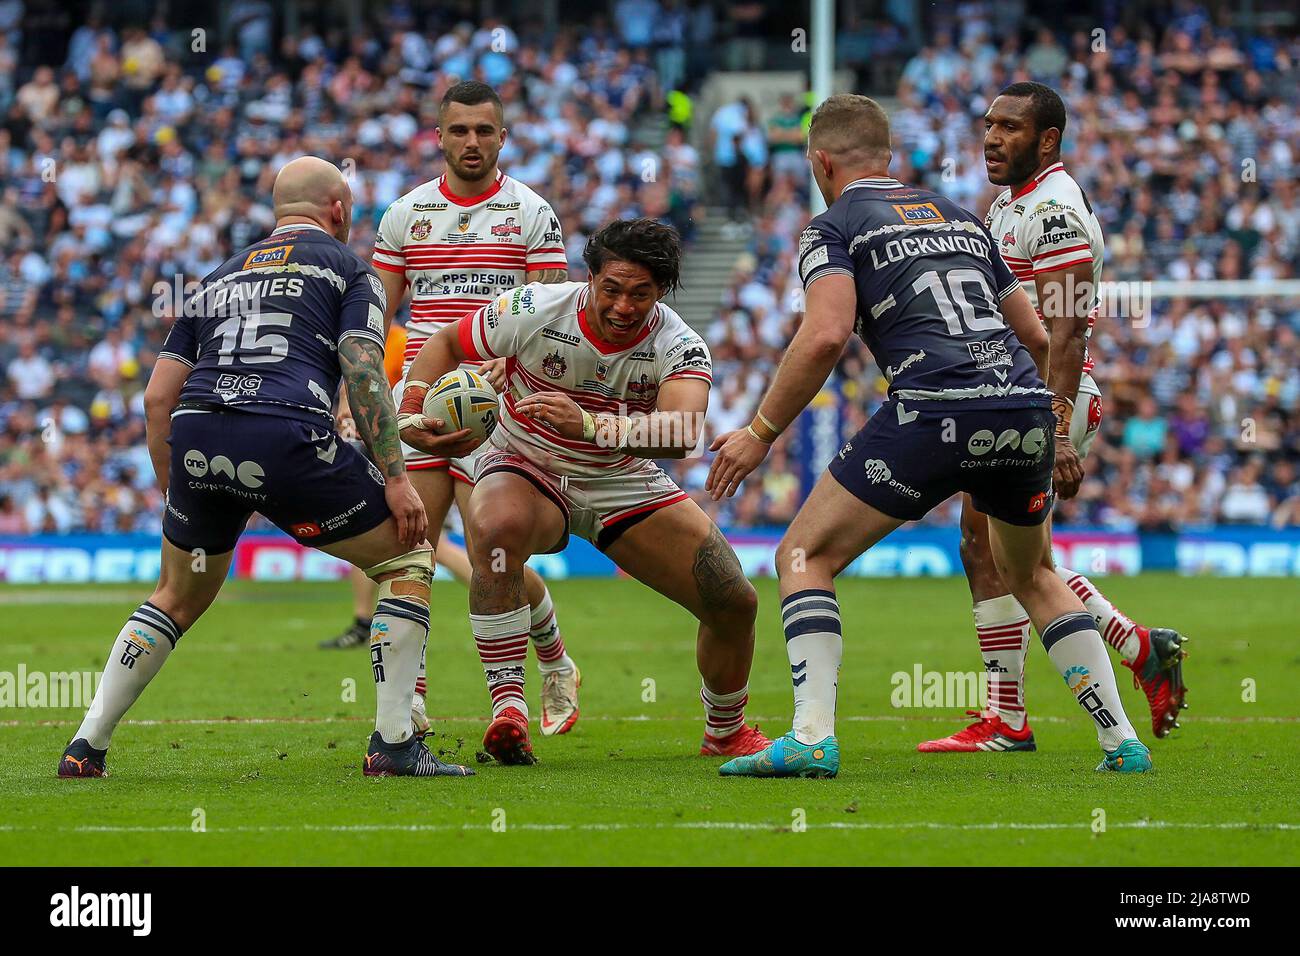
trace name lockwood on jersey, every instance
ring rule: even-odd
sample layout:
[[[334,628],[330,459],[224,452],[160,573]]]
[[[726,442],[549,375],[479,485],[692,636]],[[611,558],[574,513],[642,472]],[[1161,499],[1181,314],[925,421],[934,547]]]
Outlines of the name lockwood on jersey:
[[[939,195],[885,178],[868,178],[849,185],[835,206],[815,218],[800,238],[799,272],[805,287],[825,275],[837,273],[853,277],[861,306],[854,330],[869,347],[887,381],[893,398],[919,403],[962,401],[1005,406],[1048,406],[1050,398],[1029,356],[1003,321],[999,304],[1021,285],[1000,256],[987,229],[969,213]],[[892,290],[907,289],[913,294],[901,299]]]
[[[377,230],[373,260],[375,268],[404,274],[412,290],[404,366],[408,366],[428,337],[443,326],[484,305],[505,290],[526,284],[529,275],[545,269],[568,269],[559,220],[546,202],[527,186],[499,172],[495,183],[479,196],[467,198],[453,194],[442,177],[424,184],[394,202],[386,211]]]

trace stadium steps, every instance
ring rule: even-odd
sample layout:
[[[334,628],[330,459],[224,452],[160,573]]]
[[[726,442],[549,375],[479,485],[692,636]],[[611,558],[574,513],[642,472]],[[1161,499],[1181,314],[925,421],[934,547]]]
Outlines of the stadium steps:
[[[737,230],[729,224],[725,207],[709,206],[703,219],[697,221],[694,242],[684,256],[681,289],[669,304],[692,326],[698,329],[705,328],[713,321],[737,260],[747,249],[749,232]]]

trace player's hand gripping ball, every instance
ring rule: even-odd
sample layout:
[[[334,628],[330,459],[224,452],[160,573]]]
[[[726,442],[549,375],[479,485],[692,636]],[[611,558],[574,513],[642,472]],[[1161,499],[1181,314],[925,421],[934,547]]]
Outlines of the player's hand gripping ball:
[[[424,398],[423,409],[424,417],[442,420],[446,424],[440,429],[434,429],[440,434],[448,434],[468,428],[478,444],[488,438],[496,427],[498,419],[498,395],[485,377],[470,369],[457,369],[444,375],[430,387]]]
[[[469,369],[457,369],[447,373],[425,389],[422,383],[408,382],[399,411],[398,423],[402,438],[406,443],[429,453],[449,457],[461,457],[483,443],[496,427],[498,419],[498,395],[482,375]]]

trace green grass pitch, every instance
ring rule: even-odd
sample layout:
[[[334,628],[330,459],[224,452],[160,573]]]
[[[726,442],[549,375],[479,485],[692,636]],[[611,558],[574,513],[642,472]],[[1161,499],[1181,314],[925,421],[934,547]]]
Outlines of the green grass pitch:
[[[1174,739],[1152,740],[1145,701],[1120,670],[1126,708],[1154,752],[1156,772],[1140,777],[1098,774],[1095,737],[1037,643],[1030,653],[1026,694],[1040,751],[1030,754],[919,755],[914,743],[961,727],[956,709],[894,709],[890,676],[897,671],[980,669],[962,580],[844,580],[839,589],[845,623],[845,658],[840,680],[842,775],[830,781],[722,779],[717,760],[696,756],[702,729],[691,617],[630,580],[562,581],[551,584],[569,651],[583,669],[582,718],[568,737],[533,740],[540,763],[532,768],[475,764],[488,700],[466,620],[466,594],[455,583],[435,584],[429,682],[437,745],[479,770],[473,779],[364,779],[359,770],[374,712],[367,652],[318,651],[315,642],[337,630],[349,613],[346,585],[230,585],[212,611],[186,637],[115,737],[107,780],[56,780],[56,762],[81,713],[67,709],[0,708],[0,863],[13,865],[163,864],[603,864],[626,865],[902,864],[1175,865],[1300,863],[1300,704],[1300,589],[1293,580],[1225,580],[1149,575],[1103,581],[1110,597],[1140,621],[1177,627],[1192,637],[1187,672],[1191,707]],[[121,622],[148,589],[115,587],[0,588],[0,672],[98,671]],[[773,735],[788,728],[792,704],[774,581],[763,581],[750,713]],[[528,695],[535,715],[539,680],[530,661]],[[1242,700],[1246,680],[1254,681],[1254,701]]]

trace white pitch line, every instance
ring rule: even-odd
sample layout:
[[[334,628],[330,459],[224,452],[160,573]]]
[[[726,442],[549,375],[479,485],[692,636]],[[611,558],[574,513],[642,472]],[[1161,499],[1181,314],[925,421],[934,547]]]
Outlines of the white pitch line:
[[[855,831],[924,830],[951,831],[1043,831],[1092,830],[1089,822],[1020,822],[952,823],[932,821],[883,822],[869,821],[853,822],[838,821],[825,823],[809,822],[805,824],[808,829]],[[506,829],[530,832],[584,831],[691,830],[753,831],[783,832],[790,829],[789,824],[729,821],[682,821],[677,822],[617,823],[532,823],[510,824]],[[492,832],[490,823],[476,824],[336,824],[252,825],[206,828],[207,833],[329,832],[334,833],[407,832]],[[1300,823],[1228,821],[1212,822],[1140,820],[1108,823],[1106,829],[1157,830],[1253,830],[1298,831]],[[68,827],[51,827],[0,825],[0,832],[137,833],[192,833],[190,826],[83,825]]]
[[[209,726],[242,724],[265,725],[288,724],[320,724],[373,722],[373,717],[359,715],[328,717],[297,717],[293,716],[196,718],[130,719],[122,720],[118,726]],[[948,715],[916,714],[907,716],[891,715],[858,715],[838,717],[840,723],[915,722],[954,722],[961,719]],[[1197,714],[1194,723],[1217,724],[1287,724],[1300,722],[1300,716],[1214,716]],[[582,722],[662,722],[689,721],[697,718],[685,716],[615,715],[583,715]],[[67,719],[23,720],[0,720],[0,728],[39,726],[46,727],[79,725],[80,717]],[[464,716],[430,715],[429,719],[436,723],[487,723],[489,718],[482,715]],[[789,720],[788,715],[783,717],[769,716],[749,716],[749,721],[777,726]],[[1081,719],[1056,716],[1038,716],[1034,722],[1068,724]]]

